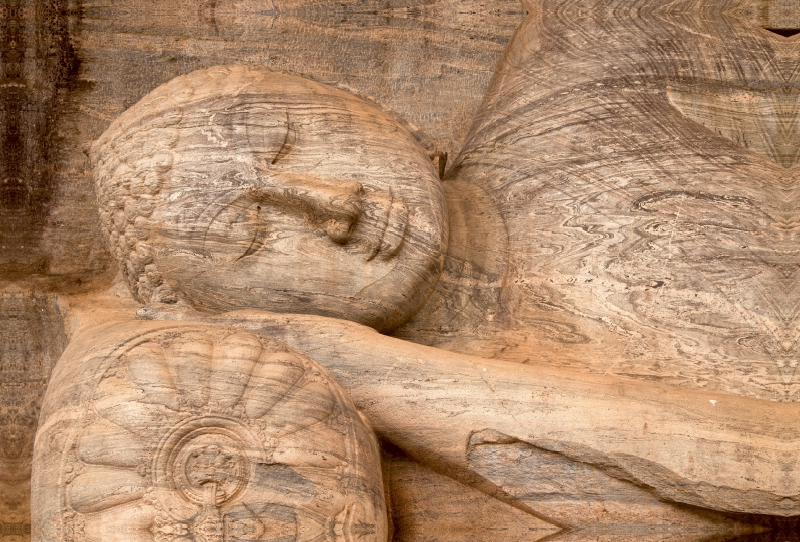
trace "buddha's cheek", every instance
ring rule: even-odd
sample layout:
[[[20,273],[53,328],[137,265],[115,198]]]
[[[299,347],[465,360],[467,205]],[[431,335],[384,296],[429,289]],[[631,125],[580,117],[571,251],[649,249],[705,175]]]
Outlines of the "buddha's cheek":
[[[219,237],[210,248],[207,242],[203,250],[192,250],[189,246],[178,247],[176,243],[163,243],[157,253],[157,264],[165,280],[184,301],[197,308],[214,311],[255,308],[278,312],[298,312],[353,317],[344,309],[359,292],[387,276],[395,267],[398,260],[368,260],[368,253],[358,243],[336,244],[324,232],[302,220],[271,220],[263,236],[259,236],[258,246]]]
[[[340,298],[348,300],[364,288],[386,276],[397,265],[394,260],[385,261],[374,259],[367,262],[367,254],[356,246],[335,244],[325,234],[296,232],[292,236],[285,232],[268,242],[258,251],[249,257],[243,258],[231,266],[230,275],[244,284],[255,287],[262,286],[288,294],[295,292],[301,296],[318,296],[322,299]]]

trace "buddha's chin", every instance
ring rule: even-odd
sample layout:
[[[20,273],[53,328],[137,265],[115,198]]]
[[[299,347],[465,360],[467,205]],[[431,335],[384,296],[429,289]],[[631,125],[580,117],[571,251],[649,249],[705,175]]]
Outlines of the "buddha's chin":
[[[349,275],[350,282],[341,284],[341,288],[306,287],[300,287],[296,284],[282,288],[273,283],[258,283],[242,280],[244,273],[231,273],[231,269],[221,269],[200,276],[191,281],[174,281],[167,278],[167,282],[174,285],[180,299],[200,312],[217,313],[241,310],[260,310],[277,313],[311,314],[353,321],[373,328],[379,331],[388,331],[400,325],[418,309],[418,294],[426,285],[418,280],[419,275],[395,268],[377,278],[368,273],[361,277]]]
[[[389,332],[405,323],[421,308],[431,295],[438,280],[443,266],[443,258],[431,258],[421,261],[409,262],[404,260],[382,279],[371,284],[356,294],[348,305],[349,314],[346,318],[371,327],[381,332]]]

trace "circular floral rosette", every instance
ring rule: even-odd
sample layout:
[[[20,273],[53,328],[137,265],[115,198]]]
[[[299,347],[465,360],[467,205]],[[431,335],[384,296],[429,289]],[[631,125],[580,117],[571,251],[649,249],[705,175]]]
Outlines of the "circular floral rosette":
[[[346,541],[385,541],[387,528],[378,454],[374,437],[333,377],[312,360],[253,333],[215,326],[186,325],[147,332],[117,348],[98,368],[99,377],[84,392],[81,411],[64,454],[59,483],[64,537],[68,540],[113,542]]]

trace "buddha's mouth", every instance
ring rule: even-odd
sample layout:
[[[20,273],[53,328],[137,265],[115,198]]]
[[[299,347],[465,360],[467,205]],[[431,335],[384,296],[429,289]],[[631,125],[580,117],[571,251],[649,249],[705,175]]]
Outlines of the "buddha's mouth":
[[[372,249],[366,261],[371,261],[377,257],[382,260],[388,260],[396,256],[402,247],[408,225],[408,209],[400,197],[393,197],[386,209],[380,229],[380,234],[377,242]]]

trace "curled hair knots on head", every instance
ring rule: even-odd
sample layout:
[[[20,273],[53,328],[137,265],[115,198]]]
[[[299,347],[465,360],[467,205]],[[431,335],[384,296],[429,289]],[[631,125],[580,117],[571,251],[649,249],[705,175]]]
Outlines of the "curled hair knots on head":
[[[174,158],[171,149],[178,143],[179,135],[178,124],[182,117],[180,107],[162,109],[158,114],[144,116],[138,126],[129,126],[126,133],[117,138],[104,141],[93,149],[94,177],[99,203],[99,212],[109,250],[120,265],[122,275],[135,299],[141,303],[154,302],[175,303],[177,299],[171,288],[164,283],[153,261],[152,247],[149,242],[151,227],[150,218],[154,209],[154,200],[170,172]]]

